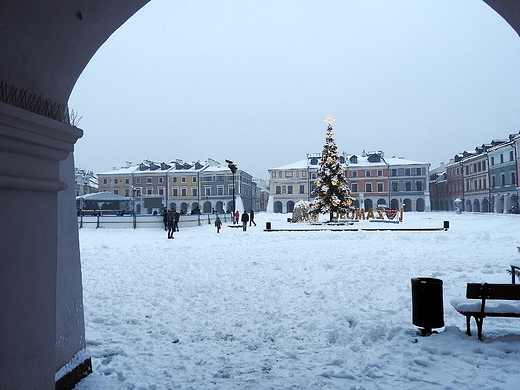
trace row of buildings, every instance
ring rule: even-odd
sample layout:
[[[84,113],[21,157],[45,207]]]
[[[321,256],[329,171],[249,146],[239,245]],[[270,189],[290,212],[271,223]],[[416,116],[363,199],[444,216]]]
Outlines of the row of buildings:
[[[356,200],[355,207],[367,209],[381,207],[399,208],[404,207],[405,211],[430,211],[429,178],[429,163],[411,161],[401,157],[386,157],[382,151],[368,152],[364,151],[360,154],[353,154],[343,153],[340,158],[351,194]],[[272,211],[281,213],[292,212],[295,204],[298,200],[312,201],[316,177],[322,154],[307,154],[307,158],[292,164],[270,169],[269,191],[270,195],[268,208]]]
[[[228,212],[234,209],[259,211],[265,209],[267,201],[267,191],[263,190],[261,180],[254,180],[251,174],[239,169],[234,172],[227,166],[223,166],[212,158],[203,163],[199,161],[190,163],[179,160],[168,163],[158,163],[146,160],[137,165],[127,162],[125,167],[107,172],[97,174],[98,192],[108,192],[128,198],[131,202],[131,208],[137,213],[146,213],[161,212],[164,206],[186,214],[197,213]],[[233,206],[233,197],[235,202]]]
[[[450,162],[432,170],[429,163],[408,160],[402,157],[386,157],[383,151],[365,152],[358,154],[343,153],[340,158],[348,184],[356,201],[355,207],[367,209],[381,207],[403,208],[407,211],[428,211],[432,210],[506,213],[518,211],[518,174],[520,170],[520,134],[514,134],[505,139],[492,141],[476,148],[474,152],[464,152],[455,156]],[[133,209],[138,213],[151,213],[169,207],[184,213],[200,212],[204,213],[229,211],[233,209],[232,195],[235,188],[236,209],[266,210],[281,213],[292,212],[295,204],[300,200],[312,201],[321,154],[308,154],[303,160],[276,168],[269,169],[269,182],[253,178],[249,173],[239,169],[233,174],[229,167],[211,159],[204,162],[189,163],[179,160],[168,163],[157,163],[147,160],[137,165],[127,162],[125,167],[96,175],[88,171],[76,169],[77,196],[94,192],[109,192],[131,199]]]
[[[520,134],[512,134],[506,139],[492,141],[488,144],[484,144],[476,148],[474,152],[464,152],[455,156],[449,162],[431,171],[430,178],[430,193],[432,210],[442,210],[451,211],[456,210],[472,212],[493,212],[497,213],[518,212],[518,174],[520,167]]]

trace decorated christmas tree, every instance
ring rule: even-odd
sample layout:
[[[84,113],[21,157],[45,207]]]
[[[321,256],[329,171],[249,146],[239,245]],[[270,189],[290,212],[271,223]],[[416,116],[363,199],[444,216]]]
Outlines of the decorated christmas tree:
[[[350,195],[350,190],[347,184],[343,169],[340,160],[333,134],[332,123],[334,120],[330,116],[324,121],[328,123],[326,134],[326,142],[322,154],[322,158],[317,173],[317,178],[315,182],[316,188],[313,193],[315,198],[309,212],[316,215],[330,213],[330,222],[350,209],[354,200]]]

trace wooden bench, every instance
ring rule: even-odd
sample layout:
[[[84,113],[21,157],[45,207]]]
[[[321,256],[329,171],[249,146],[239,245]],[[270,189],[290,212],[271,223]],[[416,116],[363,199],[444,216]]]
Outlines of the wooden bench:
[[[482,331],[483,319],[486,317],[511,317],[520,318],[520,284],[509,284],[467,283],[466,299],[456,298],[451,300],[452,306],[460,313],[466,317],[467,333],[471,337],[470,324],[470,318],[474,317],[477,325],[478,339],[482,341]]]

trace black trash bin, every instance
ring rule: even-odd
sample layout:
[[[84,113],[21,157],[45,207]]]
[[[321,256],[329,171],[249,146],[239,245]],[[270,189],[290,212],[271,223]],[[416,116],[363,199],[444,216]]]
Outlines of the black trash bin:
[[[411,279],[412,287],[412,320],[413,324],[421,328],[422,335],[428,335],[432,333],[432,328],[440,328],[444,326],[442,280],[434,278],[423,278],[415,278]]]
[[[271,230],[271,222],[266,222],[266,230]]]

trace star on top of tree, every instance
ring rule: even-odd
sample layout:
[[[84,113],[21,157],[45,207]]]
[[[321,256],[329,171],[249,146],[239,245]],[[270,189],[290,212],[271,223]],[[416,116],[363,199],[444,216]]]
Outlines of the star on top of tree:
[[[328,123],[329,125],[334,121],[336,120],[334,119],[329,115],[328,116],[324,121]]]

